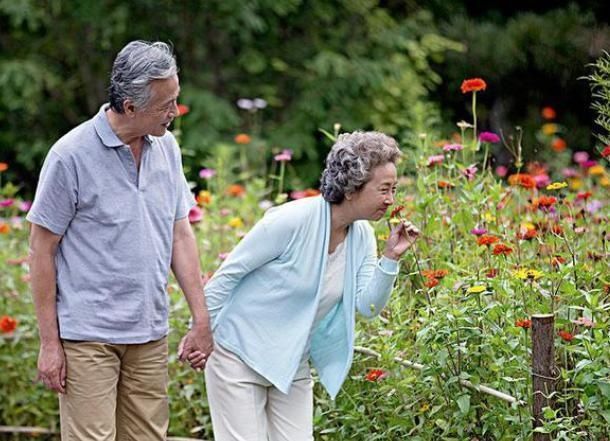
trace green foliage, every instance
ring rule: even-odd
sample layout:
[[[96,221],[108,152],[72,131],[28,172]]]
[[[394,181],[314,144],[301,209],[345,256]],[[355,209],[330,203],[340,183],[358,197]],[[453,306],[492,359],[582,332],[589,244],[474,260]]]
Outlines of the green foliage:
[[[597,114],[596,123],[603,129],[604,133],[598,135],[599,139],[606,145],[610,145],[610,54],[605,53],[592,65],[595,72],[588,77],[592,87],[594,100],[593,107]]]

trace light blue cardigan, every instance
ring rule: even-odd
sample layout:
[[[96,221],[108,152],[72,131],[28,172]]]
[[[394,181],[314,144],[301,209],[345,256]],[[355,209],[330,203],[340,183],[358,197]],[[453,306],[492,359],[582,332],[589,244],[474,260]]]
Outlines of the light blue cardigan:
[[[264,377],[282,392],[288,393],[304,353],[318,305],[327,259],[330,234],[331,215],[330,204],[318,196],[291,202],[269,210],[233,250],[205,287],[205,295],[216,342],[236,354],[250,367]],[[314,330],[311,341],[310,356],[322,383],[330,395],[334,399],[346,377],[352,362],[355,321],[355,309],[365,316],[373,317],[381,311],[390,295],[398,270],[398,262],[383,257],[378,262],[374,232],[368,221],[356,221],[350,226],[346,239],[346,268],[342,301],[325,316]]]

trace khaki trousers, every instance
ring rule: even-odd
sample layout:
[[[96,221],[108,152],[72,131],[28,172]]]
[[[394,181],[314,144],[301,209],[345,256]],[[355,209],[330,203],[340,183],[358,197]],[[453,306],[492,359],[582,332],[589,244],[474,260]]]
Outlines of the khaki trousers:
[[[302,363],[288,394],[283,394],[264,378],[251,369],[234,354],[217,344],[207,363],[205,370],[206,389],[212,420],[215,441],[313,441],[313,383],[308,363]]]
[[[63,341],[67,367],[66,394],[60,394],[61,441],[148,441],[165,440],[169,419],[167,388],[168,377],[167,368],[168,351],[167,337],[144,344],[110,344],[91,342]]]

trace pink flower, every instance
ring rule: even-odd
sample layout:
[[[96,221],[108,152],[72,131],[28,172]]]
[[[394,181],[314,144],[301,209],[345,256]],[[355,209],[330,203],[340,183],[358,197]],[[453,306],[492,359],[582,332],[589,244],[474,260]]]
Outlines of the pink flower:
[[[579,175],[578,171],[572,168],[564,168],[562,171],[562,175],[566,178],[571,178],[578,177]]]
[[[472,235],[481,236],[487,233],[487,229],[478,227],[476,227],[471,230]]]
[[[25,212],[29,211],[32,205],[32,201],[22,201],[19,207],[20,211]]]
[[[492,132],[481,132],[479,135],[479,140],[480,142],[493,143],[497,143],[500,141],[500,137],[496,134]]]
[[[586,169],[593,167],[598,164],[597,161],[593,160],[587,160],[580,163],[581,167],[585,168]]]
[[[190,223],[192,224],[200,222],[203,218],[203,212],[198,206],[194,206],[189,212],[188,217]]]
[[[585,327],[591,328],[595,326],[595,323],[589,318],[582,316],[584,317],[579,317],[578,319],[574,320],[574,323],[578,325],[581,325]]]
[[[227,252],[222,252],[218,254],[218,258],[221,260],[225,260],[228,257],[229,253]]]
[[[540,188],[545,187],[551,183],[550,177],[546,174],[541,174],[539,175],[535,175],[534,178],[537,188]]]
[[[452,151],[459,151],[463,150],[464,147],[460,144],[447,144],[443,146],[443,151],[447,152]]]
[[[501,177],[505,177],[508,173],[508,169],[506,166],[500,165],[496,167],[495,172],[497,176]]]
[[[442,163],[444,159],[444,155],[440,154],[442,155],[433,155],[429,157],[428,158],[427,166],[429,167],[437,165]]]
[[[0,200],[0,207],[9,207],[13,205],[14,201],[13,199],[3,199],[5,200]]]
[[[201,169],[199,173],[200,178],[208,180],[216,175],[216,171],[214,169],[204,168],[205,169]]]
[[[583,151],[578,151],[573,154],[573,159],[575,163],[581,164],[589,159],[589,155],[587,152]]]
[[[288,149],[284,149],[281,153],[274,156],[274,160],[279,162],[286,161],[290,161],[292,157],[292,150]]]
[[[477,166],[473,164],[466,168],[467,169],[461,170],[464,175],[469,181],[474,179],[478,170]]]

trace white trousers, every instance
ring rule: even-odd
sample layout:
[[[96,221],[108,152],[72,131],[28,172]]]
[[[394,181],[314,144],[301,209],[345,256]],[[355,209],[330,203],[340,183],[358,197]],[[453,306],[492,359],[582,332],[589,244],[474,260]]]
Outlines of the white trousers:
[[[313,381],[308,363],[302,363],[288,394],[283,394],[263,377],[250,368],[236,355],[217,344],[207,363],[205,370],[205,378],[207,394],[212,420],[215,441],[313,441]]]

